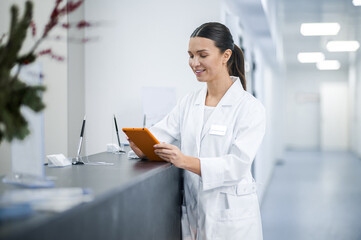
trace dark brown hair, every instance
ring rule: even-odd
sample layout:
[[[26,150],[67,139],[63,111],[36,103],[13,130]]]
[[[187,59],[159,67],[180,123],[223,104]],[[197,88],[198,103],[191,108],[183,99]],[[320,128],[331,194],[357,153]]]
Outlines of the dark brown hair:
[[[227,63],[228,73],[232,76],[237,76],[240,80],[244,89],[246,90],[246,84],[244,64],[244,56],[242,51],[239,47],[234,44],[233,38],[231,34],[229,29],[224,25],[220,23],[216,22],[208,22],[210,23],[205,23],[200,26],[194,30],[190,37],[203,37],[214,41],[216,47],[220,49],[221,53],[223,53],[228,49],[232,50],[232,55]]]

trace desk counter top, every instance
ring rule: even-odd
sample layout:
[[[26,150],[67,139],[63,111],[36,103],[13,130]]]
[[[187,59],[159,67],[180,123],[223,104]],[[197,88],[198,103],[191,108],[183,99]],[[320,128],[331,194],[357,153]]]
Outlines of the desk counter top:
[[[54,168],[46,167],[46,176],[54,179],[55,187],[78,187],[91,189],[95,199],[91,202],[79,205],[62,213],[37,213],[27,218],[3,223],[0,227],[0,239],[21,239],[22,235],[29,239],[65,239],[69,238],[74,239],[169,239],[169,235],[173,239],[179,239],[173,236],[180,236],[180,170],[169,163],[163,162],[153,162],[127,158],[127,154],[116,154],[104,152],[83,158],[83,162],[101,162],[114,163],[114,165],[74,165],[62,168]],[[0,183],[0,194],[7,190],[19,188],[8,184]],[[164,224],[157,226],[153,223]],[[137,229],[142,225],[142,230]]]

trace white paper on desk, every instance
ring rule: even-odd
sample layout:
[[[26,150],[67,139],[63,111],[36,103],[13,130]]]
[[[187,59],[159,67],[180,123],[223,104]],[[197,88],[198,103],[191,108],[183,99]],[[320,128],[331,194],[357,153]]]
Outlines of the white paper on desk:
[[[133,150],[130,150],[128,153],[128,158],[133,159],[139,159],[139,158],[135,153]]]
[[[142,98],[143,116],[146,115],[146,126],[144,126],[148,128],[152,126],[163,118],[173,109],[176,104],[177,99],[176,98],[176,89],[168,87],[142,87]]]
[[[63,188],[41,189],[19,189],[7,191],[0,197],[0,204],[6,205],[23,203],[27,203],[31,205],[32,209],[38,211],[42,211],[61,212],[69,209],[79,204],[84,202],[88,202],[93,200],[93,195],[91,190],[87,189],[78,188],[74,187],[75,188]]]
[[[27,107],[22,107],[21,111],[28,122],[30,133],[24,140],[14,140],[11,144],[12,168],[12,172],[18,174],[26,174],[44,178],[44,120],[42,112],[36,113]],[[35,63],[23,66],[18,77],[24,82],[30,85],[40,85],[42,82],[42,68],[40,63]]]

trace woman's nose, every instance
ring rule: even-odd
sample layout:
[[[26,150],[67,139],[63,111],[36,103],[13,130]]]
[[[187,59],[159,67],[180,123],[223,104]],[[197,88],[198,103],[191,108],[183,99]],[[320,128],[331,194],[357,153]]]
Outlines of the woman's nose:
[[[200,65],[198,57],[194,57],[194,58],[190,60],[190,64],[192,68],[194,68]]]

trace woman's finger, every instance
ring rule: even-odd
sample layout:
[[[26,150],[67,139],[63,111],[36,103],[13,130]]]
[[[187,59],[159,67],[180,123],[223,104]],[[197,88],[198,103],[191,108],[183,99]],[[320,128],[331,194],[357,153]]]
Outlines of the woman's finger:
[[[130,140],[128,140],[129,142],[129,144],[131,148],[138,157],[143,158],[145,157],[145,155],[135,144],[135,143]]]
[[[162,154],[158,155],[160,158],[168,162],[170,162],[170,159],[168,155],[165,155]]]
[[[157,154],[162,154],[169,155],[173,153],[173,151],[172,150],[163,148],[164,149],[157,149],[153,151]]]
[[[174,145],[169,144],[165,143],[159,143],[161,144],[157,144],[153,146],[155,149],[173,149]]]

